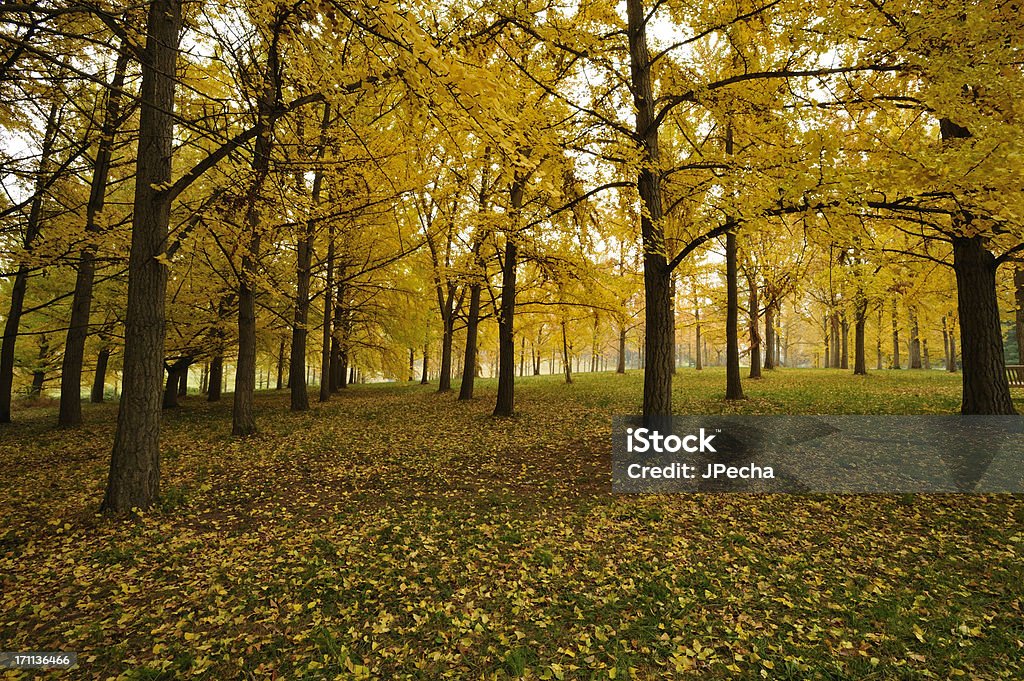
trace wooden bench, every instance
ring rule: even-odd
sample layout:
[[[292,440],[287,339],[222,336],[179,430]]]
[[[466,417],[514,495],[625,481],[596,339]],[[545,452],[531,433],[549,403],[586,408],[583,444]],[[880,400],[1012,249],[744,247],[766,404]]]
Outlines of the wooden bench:
[[[1024,387],[1024,365],[1007,365],[1005,368],[1008,381],[1011,387]]]

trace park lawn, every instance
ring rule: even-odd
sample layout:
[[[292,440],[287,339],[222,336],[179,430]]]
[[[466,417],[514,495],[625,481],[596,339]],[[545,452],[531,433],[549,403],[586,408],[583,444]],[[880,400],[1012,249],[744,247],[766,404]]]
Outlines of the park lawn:
[[[164,421],[163,504],[128,521],[98,517],[117,405],[86,406],[87,425],[75,431],[56,431],[52,407],[22,408],[0,434],[0,650],[77,650],[81,666],[68,678],[403,678],[1022,679],[1024,674],[1024,498],[998,495],[811,496],[691,495],[627,497],[610,494],[610,415],[637,412],[643,377],[631,374],[583,374],[567,387],[558,376],[529,377],[518,384],[516,418],[493,420],[494,382],[480,380],[477,399],[467,404],[415,384],[357,386],[307,413],[291,414],[284,392],[259,395],[260,435],[242,440],[229,437],[230,397],[213,407],[194,395]],[[684,413],[943,413],[957,410],[960,378],[939,372],[875,372],[863,378],[836,371],[778,370],[759,382],[744,381],[749,400],[726,405],[722,369],[678,373],[675,405]]]

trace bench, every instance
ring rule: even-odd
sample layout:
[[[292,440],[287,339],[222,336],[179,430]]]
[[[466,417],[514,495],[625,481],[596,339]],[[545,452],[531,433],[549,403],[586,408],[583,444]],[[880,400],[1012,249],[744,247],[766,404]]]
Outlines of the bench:
[[[1024,387],[1024,365],[1007,365],[1005,368],[1008,381],[1010,386],[1015,387]]]

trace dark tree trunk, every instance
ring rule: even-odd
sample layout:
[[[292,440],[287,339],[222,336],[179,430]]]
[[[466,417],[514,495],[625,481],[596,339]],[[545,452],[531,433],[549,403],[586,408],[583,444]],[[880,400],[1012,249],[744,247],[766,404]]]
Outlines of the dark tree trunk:
[[[429,384],[428,362],[429,345],[425,341],[422,352],[422,368],[420,384],[425,385]]]
[[[892,337],[893,347],[892,369],[901,370],[900,355],[900,346],[898,322],[897,305],[895,298],[891,302]]]
[[[59,426],[74,426],[81,423],[81,390],[85,345],[88,334],[95,270],[95,246],[90,245],[81,251],[77,268],[75,286],[61,372],[60,403],[58,422]],[[86,232],[92,235],[102,231],[96,220],[104,205],[115,133],[120,125],[120,110],[125,74],[129,58],[129,51],[123,47],[115,63],[113,79],[107,91],[107,98],[96,157],[94,164],[89,199],[86,209]]]
[[[332,332],[334,321],[332,317],[333,305],[335,255],[334,230],[333,223],[329,225],[328,248],[325,266],[326,272],[325,278],[323,322],[321,344],[321,365],[319,395],[319,399],[321,403],[329,401],[331,393],[331,368],[333,339]]]
[[[173,409],[179,406],[178,398],[180,395],[180,388],[183,373],[187,372],[188,365],[187,360],[180,359],[171,364],[165,366],[167,375],[163,393],[162,404],[162,409]]]
[[[1015,297],[1015,337],[1018,351],[1017,364],[1024,364],[1024,267],[1019,264],[1015,266],[1013,278]]]
[[[409,361],[408,374],[407,381],[411,382],[415,380],[415,348],[411,347],[409,349]]]
[[[963,369],[962,373],[963,389],[961,414],[1016,414],[1011,398],[1006,374],[995,278],[997,264],[994,256],[985,246],[980,236],[953,238],[953,262],[956,275]]]
[[[910,369],[922,369],[921,352],[921,347],[919,333],[918,319],[916,306],[911,305],[909,311],[910,334],[909,351],[909,355]]]
[[[876,370],[881,371],[883,368],[882,336],[883,334],[883,309],[881,304],[879,304],[878,311],[878,331],[876,345],[876,355],[877,353]]]
[[[562,358],[565,381],[566,384],[572,384],[572,376],[571,359],[569,353],[569,349],[567,341],[566,324],[564,320],[561,323],[562,353]]]
[[[769,302],[765,307],[765,347],[764,370],[773,370],[776,365],[776,332],[774,327],[775,321],[775,307],[773,302]]]
[[[726,359],[727,377],[726,400],[739,400],[744,398],[740,375],[739,356],[738,321],[739,309],[738,286],[738,274],[737,270],[738,260],[736,237],[734,230],[730,230],[726,236],[726,278],[727,282],[726,331]]]
[[[830,316],[831,331],[830,336],[832,342],[830,364],[831,368],[841,368],[840,349],[841,349],[840,330],[841,326],[840,321],[840,315],[834,306]]]
[[[827,311],[823,320],[824,332],[824,349],[822,366],[826,369],[830,368],[830,361],[832,343],[831,338],[830,326],[831,314]]]
[[[222,394],[222,389],[224,377],[223,372],[223,355],[215,355],[210,362],[210,367],[207,400],[209,402],[215,402],[220,401]]]
[[[931,365],[930,358],[927,341],[927,338],[921,338],[922,360],[924,370],[931,370]]]
[[[949,371],[955,373],[957,370],[957,354],[955,341],[956,335],[952,328],[949,335],[949,342],[950,364]]]
[[[0,423],[11,423],[11,414],[15,357],[15,346],[20,326],[30,269],[26,263],[19,263],[15,274],[10,296],[10,302],[4,328],[2,343],[0,347]],[[53,104],[50,109],[43,141],[33,197],[30,203],[30,208],[22,244],[25,250],[30,250],[41,232],[44,191],[45,187],[59,122],[59,108]]]
[[[702,338],[702,326],[699,306],[695,306],[695,318],[696,322],[695,335],[695,349],[696,353],[695,360],[695,368],[699,371],[703,370],[704,364],[704,360],[703,343],[705,343]]]
[[[108,481],[102,508],[105,512],[120,513],[151,506],[159,497],[159,438],[165,331],[165,302],[167,266],[156,258],[166,249],[172,195],[162,188],[171,181],[174,125],[175,79],[181,20],[181,0],[154,0],[149,7],[145,56],[142,66],[141,105],[133,214],[132,236],[129,259],[122,389]]]
[[[525,377],[525,351],[526,339],[524,334],[520,338],[520,348],[519,371],[519,377]]]
[[[466,343],[464,352],[463,369],[458,400],[469,400],[473,398],[475,376],[477,372],[477,336],[479,317],[481,286],[480,282],[474,282],[470,287],[470,302],[466,326]]]
[[[38,363],[36,368],[33,372],[33,378],[29,394],[33,397],[40,397],[45,382],[47,361],[49,357],[49,341],[45,334],[40,337],[39,344]]]
[[[646,33],[648,19],[643,0],[627,0],[627,26],[633,99],[636,110],[635,131],[643,163],[638,178],[638,189],[645,208],[641,215],[641,233],[643,248],[645,305],[645,361],[643,411],[644,422],[651,425],[672,413],[672,383],[674,359],[673,316],[671,289],[671,273],[663,227],[663,208],[661,190],[659,129],[653,92],[651,60]]]
[[[514,411],[515,356],[514,335],[514,322],[517,287],[518,248],[516,242],[518,238],[518,216],[523,204],[524,179],[517,175],[510,189],[510,203],[514,228],[506,236],[505,244],[500,304],[498,309],[499,343],[498,376],[498,390],[494,416],[512,416]]]
[[[109,359],[111,352],[109,348],[104,347],[98,353],[95,373],[90,398],[91,403],[102,403],[104,399],[106,377],[106,373]]]
[[[840,319],[841,329],[841,346],[840,369],[849,369],[849,348],[848,344],[849,330],[849,324],[845,310],[841,315]]]
[[[862,296],[860,296],[855,305],[854,362],[854,369],[853,373],[856,375],[867,375],[866,360],[865,334],[867,314],[867,300]]]
[[[750,363],[749,378],[758,379],[762,378],[761,369],[761,340],[758,321],[759,300],[756,276],[748,277],[749,287],[749,294],[748,303]]]
[[[188,375],[190,366],[190,362],[185,364],[179,373],[178,396],[181,397],[186,397],[188,392]]]
[[[439,372],[439,381],[438,392],[443,393],[451,391],[453,345],[454,337],[454,322],[453,295],[449,295],[445,308],[446,312],[442,317],[443,331],[442,335],[441,362]]]
[[[616,369],[616,373],[621,374],[625,374],[626,362],[625,363],[627,334],[624,322],[620,327],[619,332],[618,357]]]
[[[252,255],[244,255],[238,288],[238,353],[234,385],[232,419],[232,436],[247,436],[255,433],[257,429],[254,407],[254,394],[256,387],[256,314],[254,273],[257,261]],[[248,252],[254,254],[259,252],[259,238],[255,231],[258,227],[258,216],[252,214],[247,222],[253,231]],[[249,213],[255,213],[255,208],[251,208]]]

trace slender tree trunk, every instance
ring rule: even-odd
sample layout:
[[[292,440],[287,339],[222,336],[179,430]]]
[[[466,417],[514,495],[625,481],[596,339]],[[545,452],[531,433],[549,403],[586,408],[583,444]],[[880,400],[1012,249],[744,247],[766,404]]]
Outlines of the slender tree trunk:
[[[165,331],[165,302],[167,267],[157,259],[166,247],[172,197],[164,188],[171,180],[174,124],[175,80],[181,20],[181,0],[154,0],[149,7],[145,56],[142,66],[141,105],[133,213],[132,237],[129,258],[122,389],[108,481],[102,508],[105,512],[124,513],[133,508],[149,508],[159,497],[159,438]]]
[[[286,341],[282,338],[279,342],[279,350],[277,358],[276,375],[275,390],[281,391],[284,387],[284,361],[286,349]]]
[[[179,397],[186,397],[188,392],[188,375],[191,364],[189,360],[182,368],[179,372],[178,379],[179,377],[179,383],[177,388]]]
[[[95,246],[91,245],[81,250],[77,267],[76,280],[62,365],[58,426],[74,426],[81,423],[81,390],[85,345],[88,334],[95,270]],[[89,201],[86,208],[86,232],[93,235],[102,231],[96,220],[104,205],[115,133],[120,125],[120,106],[126,69],[129,59],[129,51],[123,46],[115,64],[114,75],[107,92],[107,98],[99,143],[93,170]]]
[[[866,360],[865,335],[868,304],[866,298],[861,294],[855,304],[854,359],[854,369],[853,373],[856,375],[867,375]]]
[[[954,374],[957,370],[957,355],[955,339],[956,335],[953,328],[950,329],[949,340],[950,366],[948,370]]]
[[[454,333],[454,292],[450,289],[444,306],[442,310],[442,342],[438,392],[443,393],[451,391],[453,349]]]
[[[921,347],[919,335],[918,317],[916,306],[912,305],[909,310],[910,333],[909,354],[910,369],[922,369],[921,354]]]
[[[480,282],[475,282],[470,285],[470,302],[466,326],[466,343],[464,352],[463,369],[458,400],[469,400],[473,398],[475,376],[477,371],[477,336],[479,317],[481,286]]]
[[[1024,364],[1024,266],[1018,264],[1015,266],[1013,278],[1015,297],[1015,337],[1018,351],[1017,364]]]
[[[519,377],[525,377],[525,351],[526,339],[525,335],[521,335],[520,340],[520,348],[519,371]]]
[[[422,368],[420,384],[425,385],[429,384],[428,363],[429,344],[425,341],[422,351]]]
[[[839,312],[834,307],[830,316],[831,331],[830,335],[832,342],[830,364],[831,368],[841,368],[840,349],[841,351],[840,328],[841,328]]]
[[[104,400],[107,367],[111,352],[109,348],[105,347],[98,352],[95,374],[90,397],[91,403],[102,403]]]
[[[5,322],[2,343],[0,347],[0,423],[11,423],[11,414],[15,357],[15,348],[21,320],[30,269],[29,265],[23,262],[18,264],[11,290],[8,312]],[[44,191],[49,170],[59,123],[59,108],[54,104],[50,109],[45,130],[34,190],[22,244],[25,250],[30,250],[41,232]]]
[[[892,369],[901,370],[900,355],[900,346],[897,307],[895,296],[891,302],[892,337],[893,347]]]
[[[328,248],[326,261],[323,320],[321,344],[321,358],[319,396],[319,402],[323,403],[329,401],[331,393],[330,379],[331,375],[332,341],[332,330],[334,323],[332,316],[334,305],[333,297],[334,289],[335,245],[335,235],[333,223],[329,225]]]
[[[523,204],[525,179],[517,175],[510,189],[510,203],[513,228],[506,235],[498,322],[499,330],[498,393],[493,416],[512,416],[514,412],[515,356],[514,322],[517,287],[518,248],[516,241],[519,237],[518,232],[518,216]]]
[[[46,369],[47,361],[49,357],[49,341],[47,335],[43,334],[39,340],[39,344],[38,363],[36,368],[33,372],[33,378],[29,394],[33,397],[40,397],[45,383]]]
[[[758,379],[762,378],[761,369],[761,340],[758,321],[759,300],[756,276],[748,277],[749,289],[748,305],[750,361],[749,378]]]
[[[775,307],[773,302],[769,302],[765,307],[765,347],[764,370],[773,370],[776,365],[776,331],[774,326],[775,322]]]
[[[562,319],[561,324],[562,352],[562,359],[564,375],[566,384],[572,384],[572,373],[571,360],[567,341],[566,324]]]
[[[840,315],[841,341],[841,346],[840,369],[849,369],[849,348],[848,344],[849,330],[849,324],[845,310]]]
[[[621,323],[619,330],[618,357],[616,369],[616,373],[621,374],[625,374],[626,364],[626,351],[627,331],[624,323]]]
[[[739,306],[738,291],[738,257],[735,230],[730,230],[726,236],[726,274],[727,286],[726,327],[726,359],[727,377],[726,400],[739,400],[744,398],[740,375],[739,356],[738,323],[738,310]]]
[[[953,263],[956,276],[963,366],[963,390],[961,414],[1017,414],[1011,399],[1005,368],[1002,338],[995,279],[997,263],[994,256],[985,246],[980,236],[953,238]]]
[[[883,368],[882,335],[883,335],[883,309],[881,304],[879,304],[878,311],[878,331],[876,345],[876,353],[877,355],[876,370],[881,371]]]
[[[927,338],[922,338],[921,341],[922,354],[922,358],[923,368],[926,370],[931,370],[931,365],[930,358],[927,341]]]

